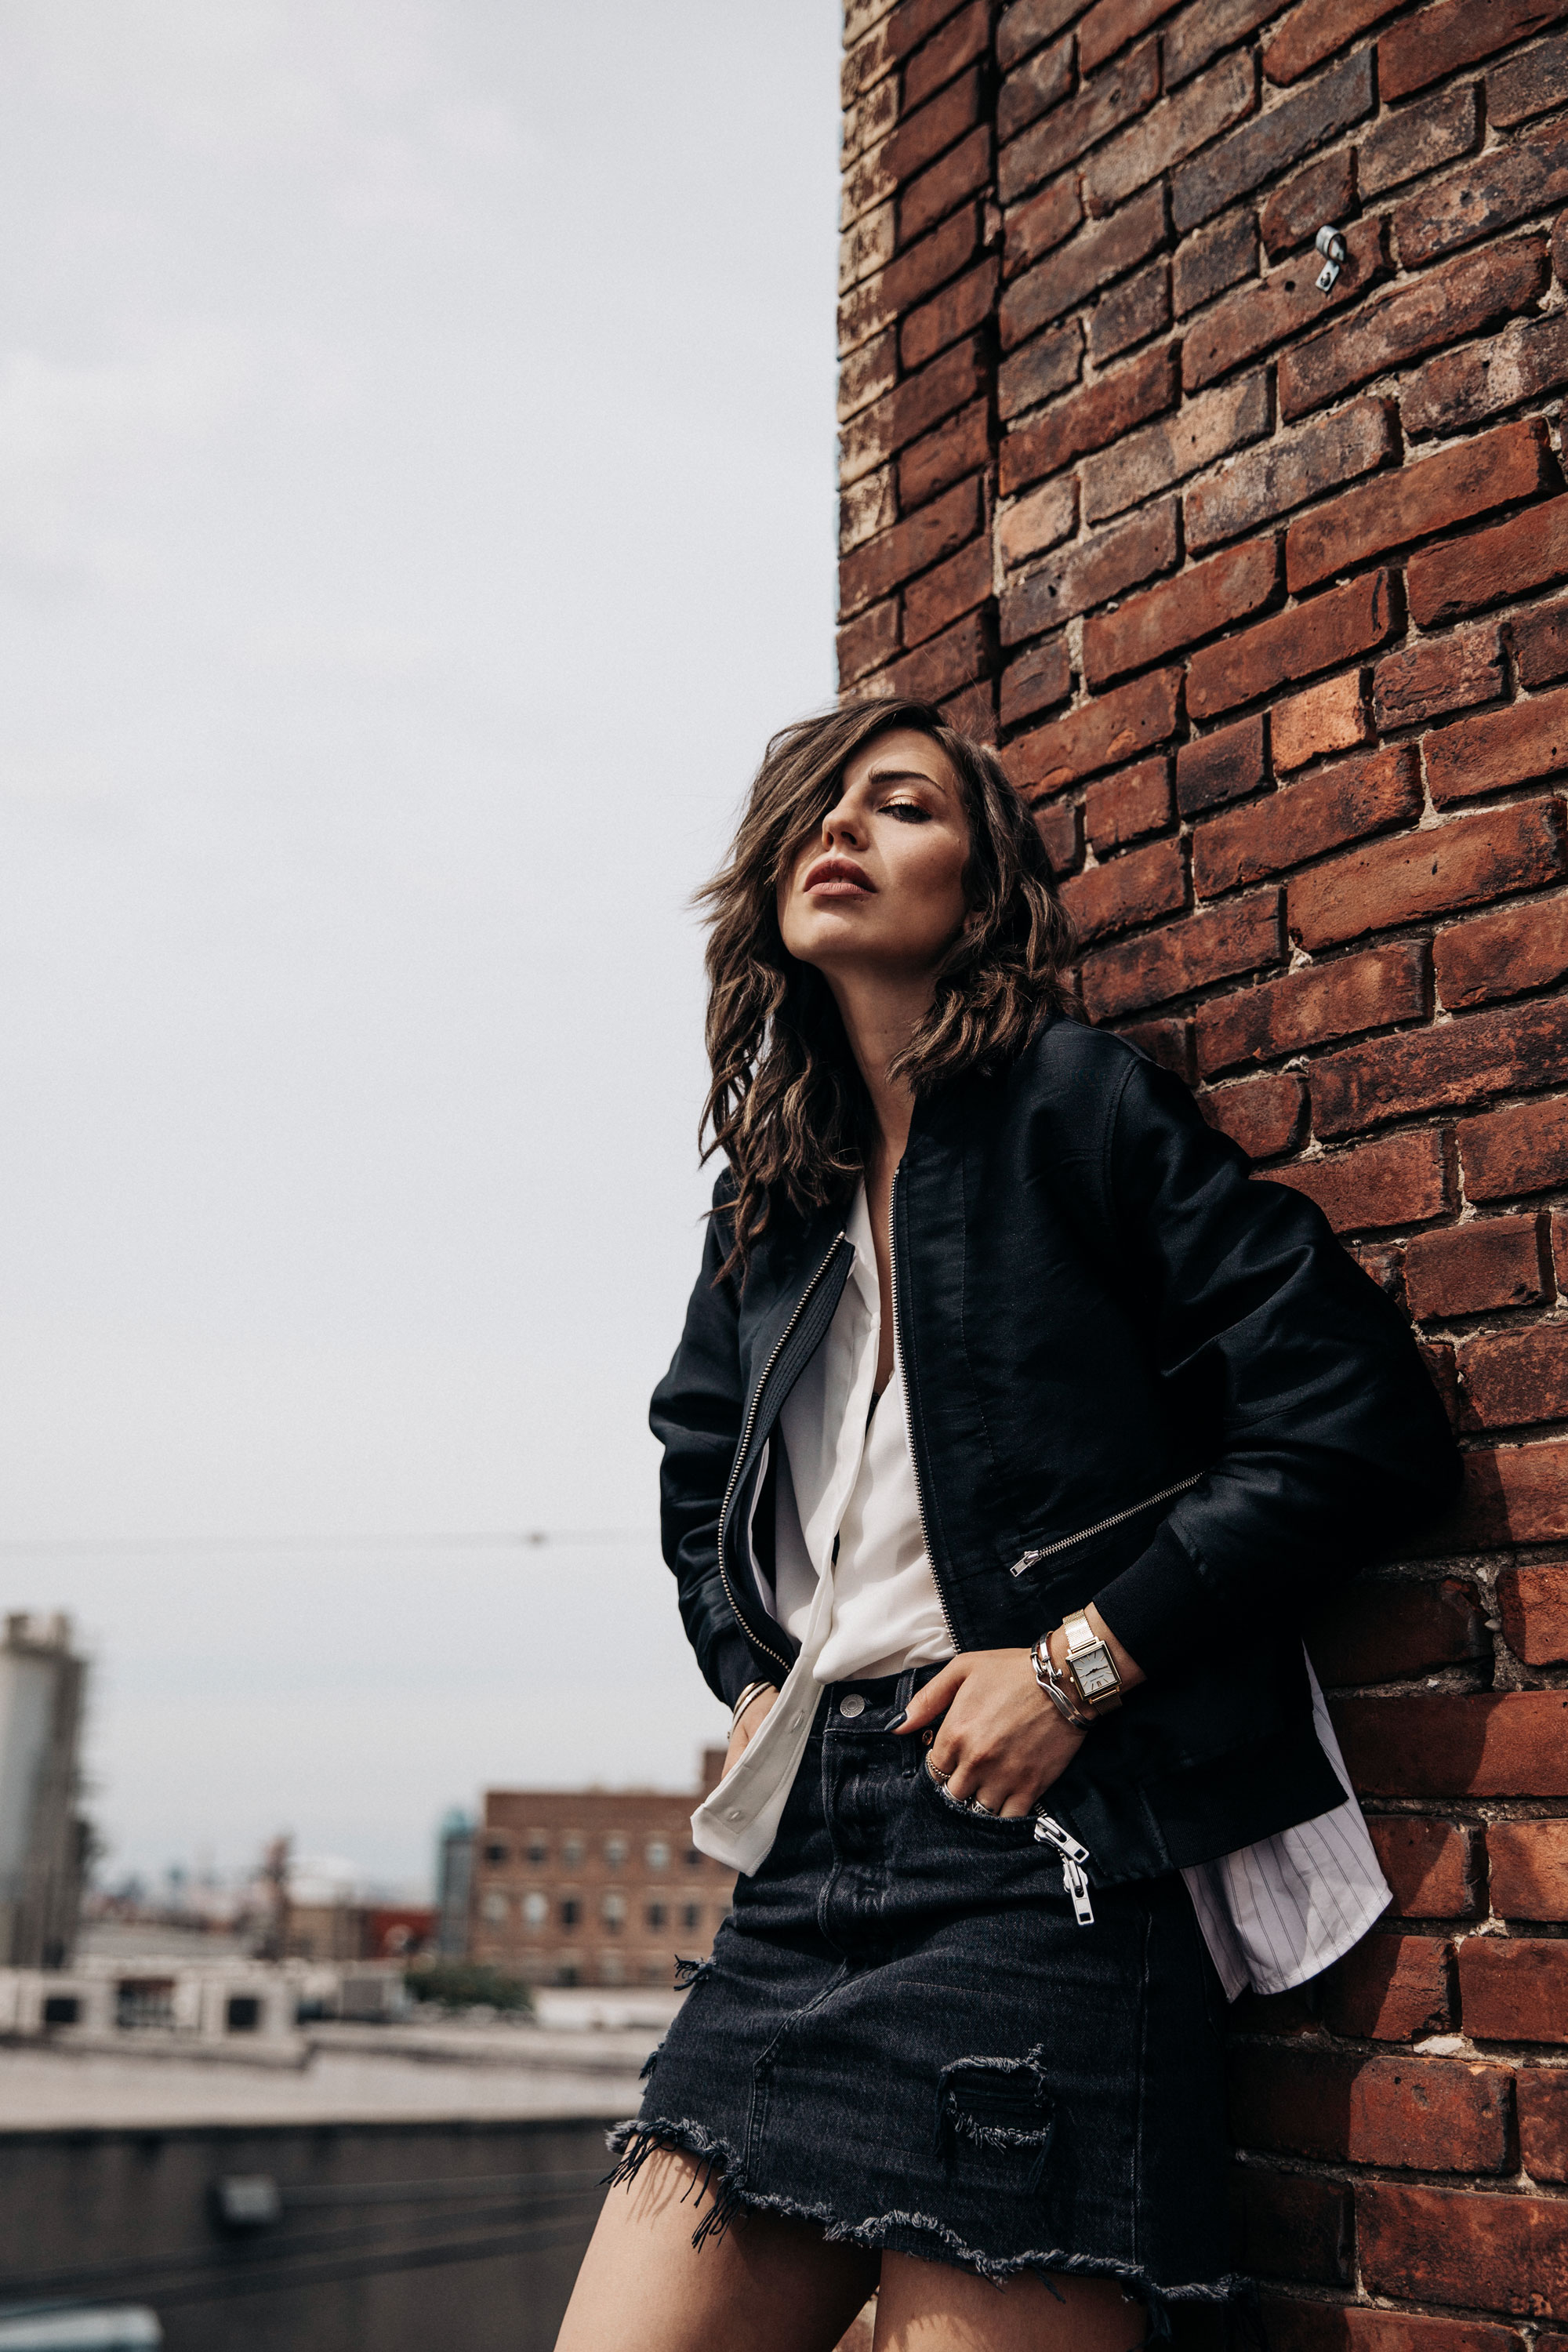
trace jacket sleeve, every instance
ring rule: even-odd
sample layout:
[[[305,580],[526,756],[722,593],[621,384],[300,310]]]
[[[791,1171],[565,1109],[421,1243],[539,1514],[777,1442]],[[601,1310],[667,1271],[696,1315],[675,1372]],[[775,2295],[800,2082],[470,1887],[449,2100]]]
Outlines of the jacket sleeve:
[[[728,1206],[735,1188],[727,1173],[716,1182],[701,1268],[689,1305],[683,1333],[668,1371],[653,1394],[649,1424],[664,1450],[660,1478],[661,1540],[664,1559],[676,1577],[681,1617],[704,1679],[727,1706],[760,1672],[724,1591],[718,1562],[719,1519],[741,1433],[743,1400],[738,1339],[738,1297],[731,1276],[716,1279],[729,1246]]]
[[[1152,1678],[1176,1668],[1204,1638],[1240,1636],[1299,1622],[1331,1586],[1368,1559],[1400,1543],[1458,1492],[1461,1459],[1405,1317],[1344,1252],[1317,1205],[1289,1187],[1249,1179],[1246,1154],[1207,1126],[1182,1082],[1141,1056],[1131,1067],[1110,1127],[1108,1176],[1113,1224],[1152,1340],[1158,1370],[1184,1423],[1211,1433],[1206,1477],[1175,1502],[1145,1550],[1095,1595],[1103,1618]]]

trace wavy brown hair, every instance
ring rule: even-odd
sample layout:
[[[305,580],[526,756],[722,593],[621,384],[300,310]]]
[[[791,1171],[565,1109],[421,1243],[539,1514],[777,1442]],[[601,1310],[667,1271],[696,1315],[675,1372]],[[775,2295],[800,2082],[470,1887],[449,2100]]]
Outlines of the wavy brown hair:
[[[894,728],[915,729],[941,748],[958,779],[972,840],[963,879],[969,916],[938,969],[932,1006],[890,1068],[920,1095],[969,1069],[996,1069],[1023,1051],[1047,1013],[1064,1003],[1063,974],[1075,945],[1035,823],[993,751],[949,726],[934,705],[898,698],[852,705],[790,725],[770,740],[725,865],[696,895],[709,917],[707,1045],[712,1076],[700,1125],[704,1158],[722,1150],[736,1181],[732,1249],[725,1267],[743,1266],[780,1203],[805,1213],[841,1195],[863,1171],[871,1105],[826,982],[785,950],[777,916],[777,885],[799,848],[841,796],[846,764],[875,738]]]

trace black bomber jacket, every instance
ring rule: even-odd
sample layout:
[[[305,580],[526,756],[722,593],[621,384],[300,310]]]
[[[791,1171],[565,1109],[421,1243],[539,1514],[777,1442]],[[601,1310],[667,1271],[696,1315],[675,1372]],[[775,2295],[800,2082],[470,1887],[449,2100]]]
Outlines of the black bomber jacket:
[[[1186,1087],[1126,1041],[1060,1016],[1000,1076],[967,1076],[921,1101],[892,1193],[893,1297],[928,1556],[957,1650],[1026,1644],[1091,1600],[1149,1678],[1089,1735],[1051,1792],[1051,1809],[1088,1846],[1100,1881],[1146,1876],[1230,1852],[1338,1806],[1344,1794],[1313,1730],[1300,1622],[1363,1561],[1401,1544],[1457,1491],[1460,1459],[1405,1320],[1342,1248],[1317,1206],[1288,1186],[1250,1179],[1246,1155],[1205,1124]],[[798,1646],[770,1614],[773,1437],[784,1398],[830,1325],[852,1258],[843,1204],[807,1219],[774,1218],[742,1281],[717,1275],[730,1247],[730,1177],[721,1177],[683,1334],[649,1416],[663,1447],[661,1530],[685,1624],[706,1680],[727,1703],[759,1675],[782,1683]]]

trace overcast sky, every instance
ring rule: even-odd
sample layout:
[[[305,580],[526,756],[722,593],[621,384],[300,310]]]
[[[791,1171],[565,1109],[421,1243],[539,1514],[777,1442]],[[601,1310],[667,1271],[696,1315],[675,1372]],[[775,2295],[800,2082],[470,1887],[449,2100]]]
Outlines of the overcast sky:
[[[713,863],[769,730],[831,697],[837,0],[11,0],[0,41],[0,1589],[6,1606],[70,1609],[92,1653],[91,1805],[120,1869],[247,1858],[277,1828],[392,1879],[423,1874],[437,1818],[490,1782],[686,1784],[722,1719],[689,1660],[658,1554],[647,1394],[668,1359],[700,1249],[700,938],[684,901]],[[513,1552],[423,1545],[419,1538],[523,1528],[629,1531],[613,1540]],[[217,1538],[307,1538],[310,1550],[209,1549]],[[51,1550],[146,1538],[184,1549]]]

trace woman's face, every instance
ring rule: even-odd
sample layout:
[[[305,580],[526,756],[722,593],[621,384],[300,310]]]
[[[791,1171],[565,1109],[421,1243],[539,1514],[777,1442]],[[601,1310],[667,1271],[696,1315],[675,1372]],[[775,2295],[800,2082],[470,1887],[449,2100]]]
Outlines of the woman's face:
[[[942,750],[922,732],[900,727],[876,737],[847,763],[840,798],[787,860],[778,888],[778,915],[784,945],[793,956],[829,975],[857,967],[911,975],[933,970],[963,925],[967,909],[963,877],[970,849],[970,834],[957,777]]]

